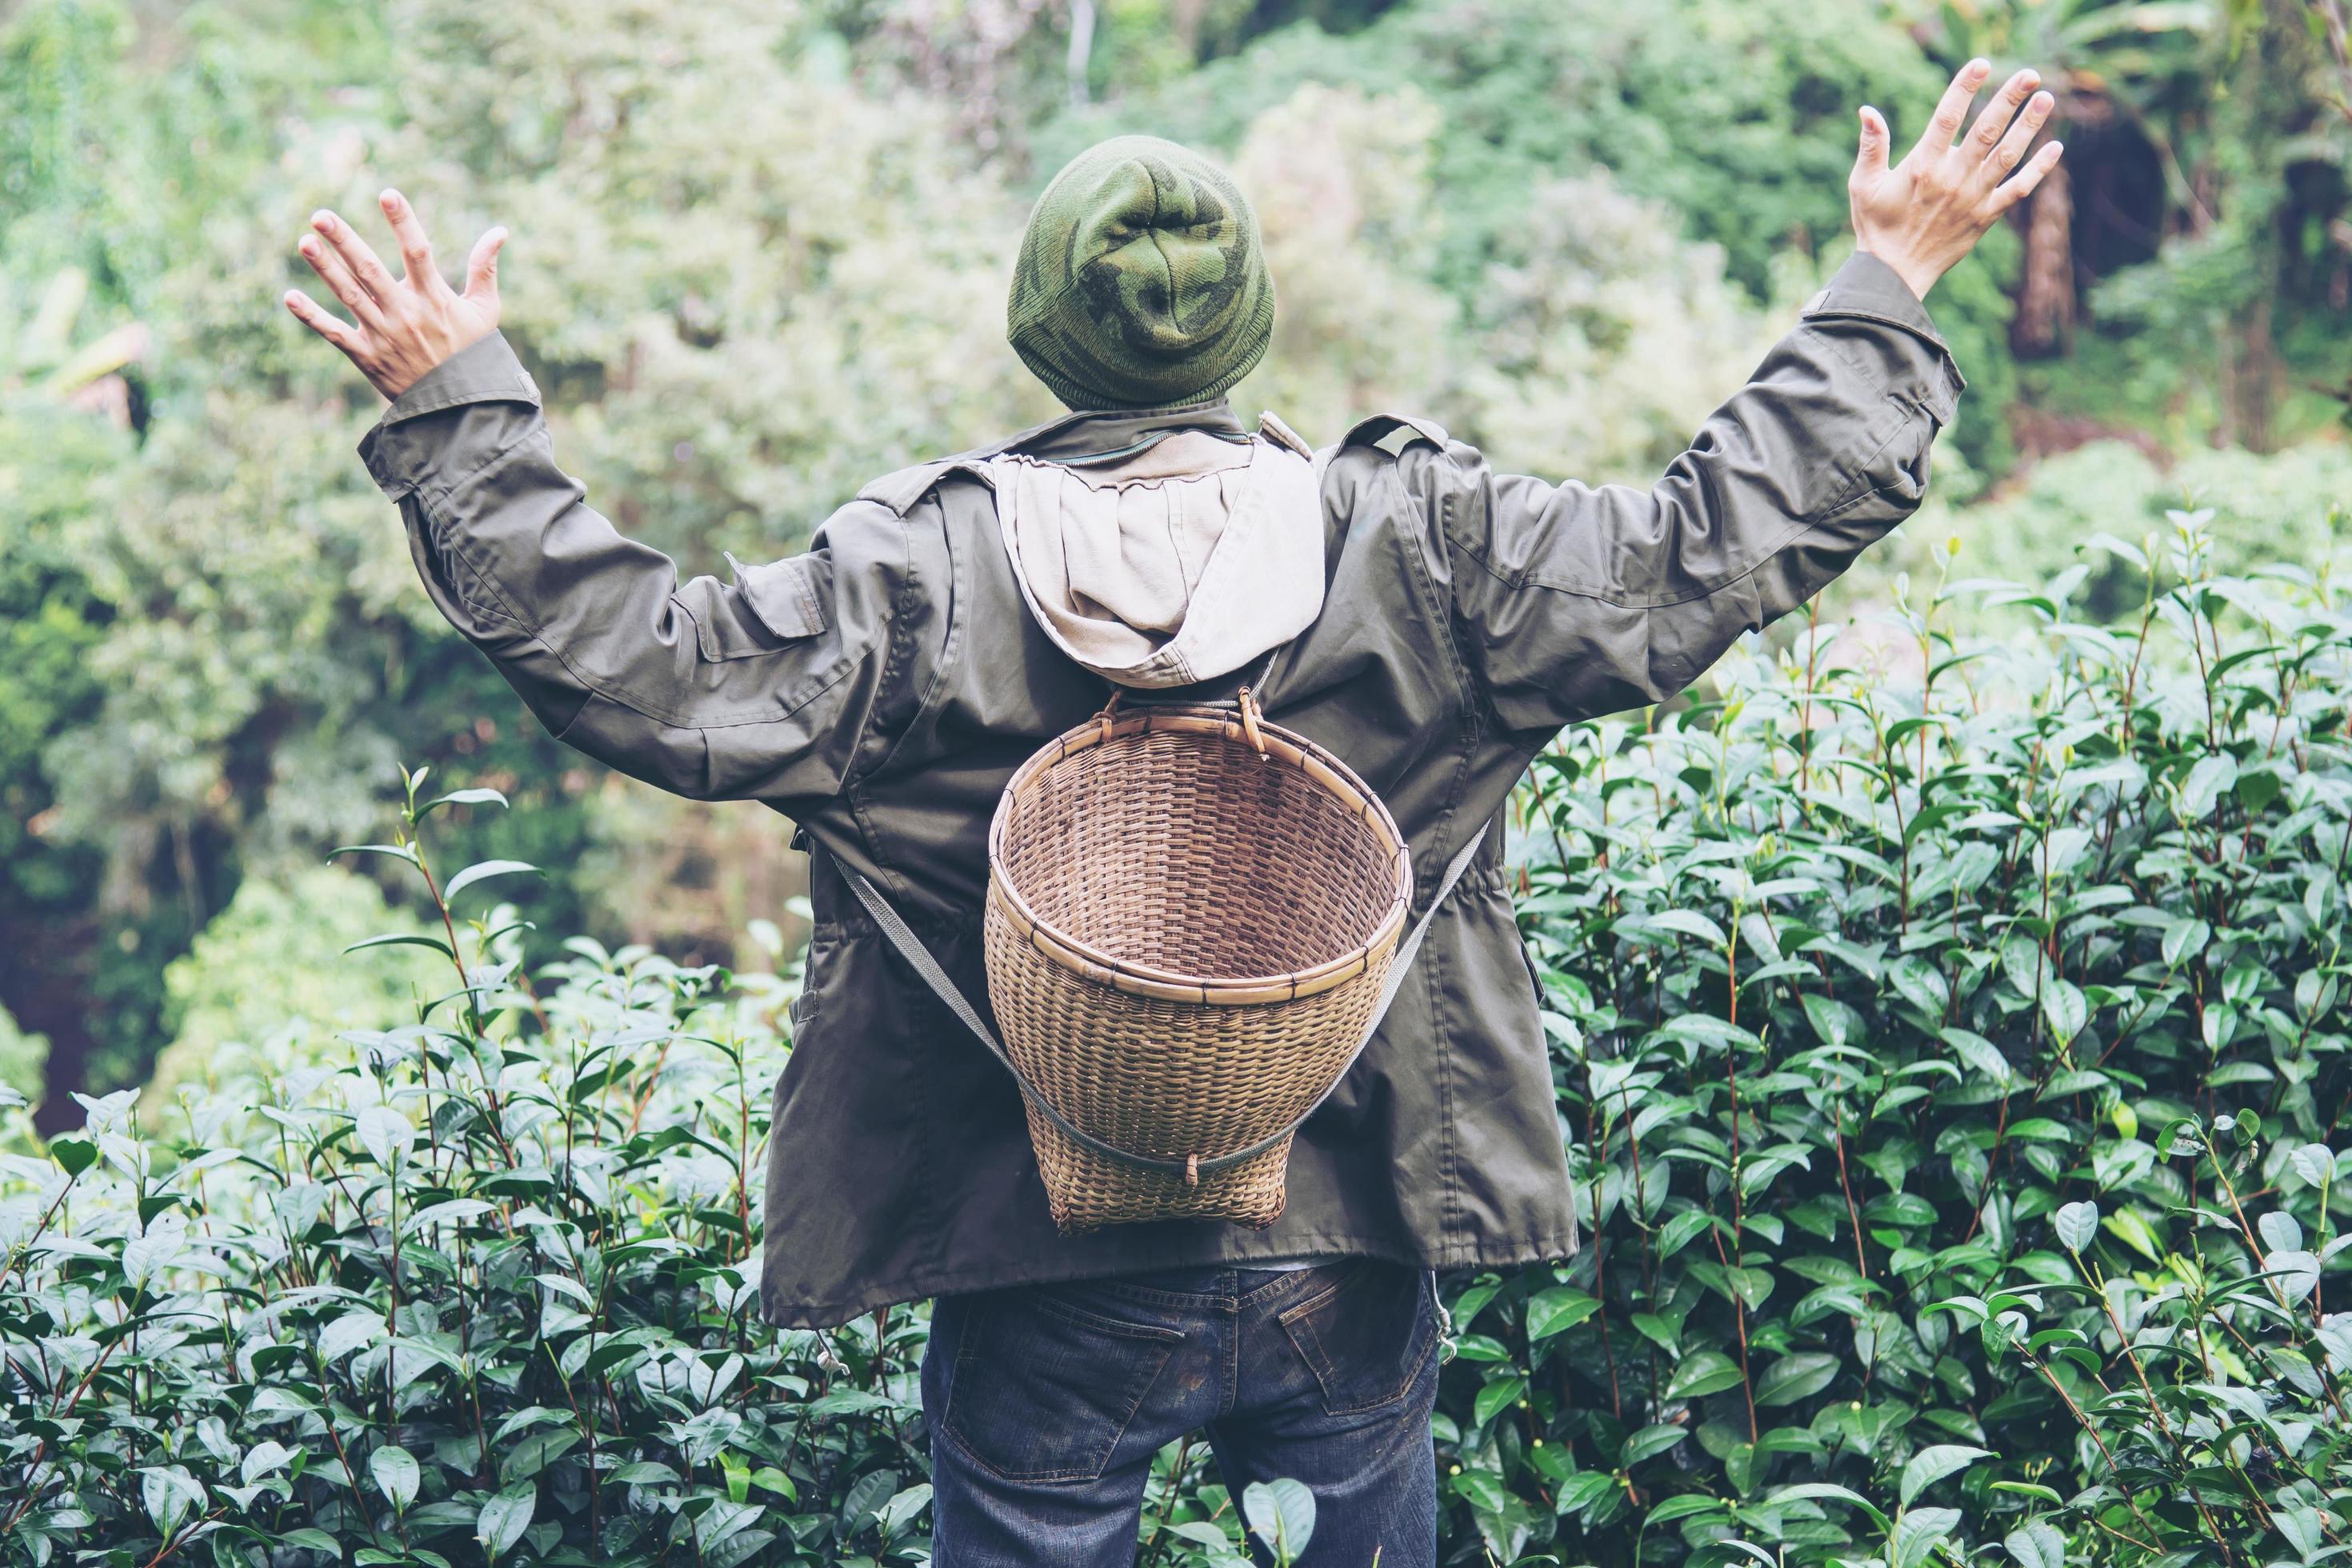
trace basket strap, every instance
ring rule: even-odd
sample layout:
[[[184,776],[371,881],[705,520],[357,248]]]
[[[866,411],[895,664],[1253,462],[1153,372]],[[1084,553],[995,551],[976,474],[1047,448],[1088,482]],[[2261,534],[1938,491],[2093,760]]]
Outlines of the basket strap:
[[[843,864],[836,867],[884,935],[968,1030],[979,1039],[1013,1077],[1024,1099],[1065,1136],[1097,1155],[1133,1167],[1181,1176],[1187,1173],[1187,1162],[1136,1155],[1103,1142],[1073,1124],[1022,1073],[994,1033],[916,934],[877,887],[863,874]]]
[[[1162,1158],[1125,1151],[1076,1127],[1026,1079],[993,1031],[882,892],[864,874],[836,861],[836,868],[884,935],[942,1002],[1012,1076],[1024,1100],[1064,1136],[1093,1154],[1127,1167],[1175,1177],[1192,1186],[1202,1174],[1214,1173],[1265,1153],[1291,1136],[1333,1093],[1368,1046],[1398,992],[1437,912],[1470,865],[1486,835],[1483,826],[1453,858],[1428,908],[1400,941],[1373,1009],[1359,1040],[1326,1089],[1307,1109],[1275,1133],[1243,1149],[1213,1157]]]

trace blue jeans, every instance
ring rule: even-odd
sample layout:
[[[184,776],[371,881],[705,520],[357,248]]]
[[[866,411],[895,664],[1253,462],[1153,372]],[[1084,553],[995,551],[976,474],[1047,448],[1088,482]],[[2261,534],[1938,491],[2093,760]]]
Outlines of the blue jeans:
[[[1431,1422],[1439,1365],[1435,1306],[1426,1273],[1378,1260],[1349,1258],[1292,1272],[1204,1268],[942,1299],[935,1305],[922,1394],[932,1445],[934,1547],[937,1568],[1129,1568],[1136,1561],[1141,1505],[1153,1456],[1177,1437],[1204,1428],[1222,1479],[1236,1501],[1248,1483],[1289,1477],[1315,1494],[1318,1521],[1299,1568],[1431,1568],[1435,1559],[1436,1494]]]

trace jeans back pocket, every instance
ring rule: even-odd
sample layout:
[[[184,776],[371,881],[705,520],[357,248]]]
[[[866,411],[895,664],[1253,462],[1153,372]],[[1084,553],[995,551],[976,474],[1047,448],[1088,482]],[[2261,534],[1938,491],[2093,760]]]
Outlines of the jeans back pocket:
[[[1321,1386],[1325,1414],[1340,1416],[1379,1410],[1406,1397],[1435,1344],[1436,1322],[1425,1271],[1369,1258],[1349,1264],[1328,1285],[1280,1313],[1278,1321]]]
[[[1080,1482],[1098,1479],[1183,1334],[1176,1329],[1118,1321],[1074,1306],[1040,1289],[1015,1289],[940,1303],[964,1315],[948,1394],[944,1431],[975,1462],[1003,1479],[1031,1482]]]

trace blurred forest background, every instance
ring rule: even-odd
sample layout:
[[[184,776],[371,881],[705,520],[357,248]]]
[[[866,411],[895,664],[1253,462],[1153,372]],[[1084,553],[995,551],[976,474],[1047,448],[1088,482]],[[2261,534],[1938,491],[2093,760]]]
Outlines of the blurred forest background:
[[[529,903],[542,932],[649,942],[685,962],[768,962],[741,934],[797,889],[783,823],[755,807],[678,804],[581,762],[549,739],[416,590],[398,524],[352,452],[379,400],[278,307],[307,213],[328,204],[371,222],[374,191],[398,182],[454,257],[489,222],[509,224],[506,327],[547,389],[561,455],[600,508],[695,571],[789,552],[867,477],[1054,413],[1002,341],[1002,295],[1026,205],[1065,156],[1103,134],[1144,129],[1213,149],[1235,166],[1263,214],[1281,302],[1275,352],[1235,396],[1326,442],[1363,412],[1425,411],[1519,470],[1646,482],[1846,250],[1844,184],[1858,103],[1878,104],[1906,142],[1948,72],[1973,53],[2045,72],[2067,163],[1929,301],[1970,383],[1927,513],[1832,595],[1854,617],[1950,535],[1969,574],[2040,580],[2097,531],[2137,540],[2179,505],[2211,506],[2224,568],[2282,556],[2323,570],[2341,554],[2352,374],[2352,82],[2341,0],[562,0],[503,6],[436,0],[0,0],[0,1077],[78,1121],[68,1098],[176,1074],[298,1014],[320,1034],[398,1015],[411,979],[397,963],[339,963],[345,943],[398,924],[405,893],[322,860],[398,792],[397,760],[437,762],[528,808],[457,825],[449,859],[497,853],[558,868]]]

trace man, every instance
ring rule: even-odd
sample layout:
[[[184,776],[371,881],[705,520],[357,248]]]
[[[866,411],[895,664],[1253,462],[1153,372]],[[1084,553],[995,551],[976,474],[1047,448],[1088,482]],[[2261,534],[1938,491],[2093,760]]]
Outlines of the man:
[[[345,323],[297,291],[285,303],[393,400],[361,452],[404,516],[427,591],[556,736],[625,772],[696,798],[755,798],[792,816],[811,847],[814,931],[791,1063],[779,1084],[766,1206],[763,1304],[777,1323],[828,1326],[891,1302],[938,1297],[922,1385],[935,1466],[935,1549],[942,1565],[1130,1563],[1151,1456],[1181,1433],[1205,1426],[1227,1487],[1288,1475],[1316,1493],[1321,1515],[1306,1563],[1405,1568],[1434,1561],[1435,1268],[1559,1258],[1577,1245],[1546,1050],[1501,869],[1499,809],[1529,760],[1564,723],[1672,696],[1742,634],[1800,605],[1919,502],[1931,444],[1963,386],[1920,299],[2058,160],[2055,143],[2026,156],[2052,102],[2021,70],[1961,138],[1988,65],[1958,75],[1916,148],[1890,168],[1885,121],[1864,108],[1850,190],[1859,251],[1653,489],[1590,489],[1492,473],[1477,450],[1414,418],[1371,418],[1314,459],[1276,419],[1244,427],[1223,398],[1265,352],[1275,304],[1250,207],[1222,170],[1168,142],[1126,138],[1082,154],[1041,197],[1015,268],[1011,340],[1073,413],[993,447],[881,479],[824,523],[807,553],[680,585],[669,560],[613,531],[554,463],[535,387],[497,331],[499,228],[476,245],[462,294],[443,282],[416,216],[394,191],[382,197],[406,272],[396,280],[343,220],[321,212],[299,248],[353,318]],[[874,881],[968,997],[979,997],[985,824],[1012,770],[1122,685],[1146,697],[1223,697],[1246,679],[1275,719],[1337,752],[1381,795],[1410,838],[1423,906],[1463,847],[1479,844],[1369,1049],[1296,1141],[1285,1215],[1268,1229],[1172,1222],[1060,1237],[1051,1226],[1015,1090],[853,898],[848,872]]]

